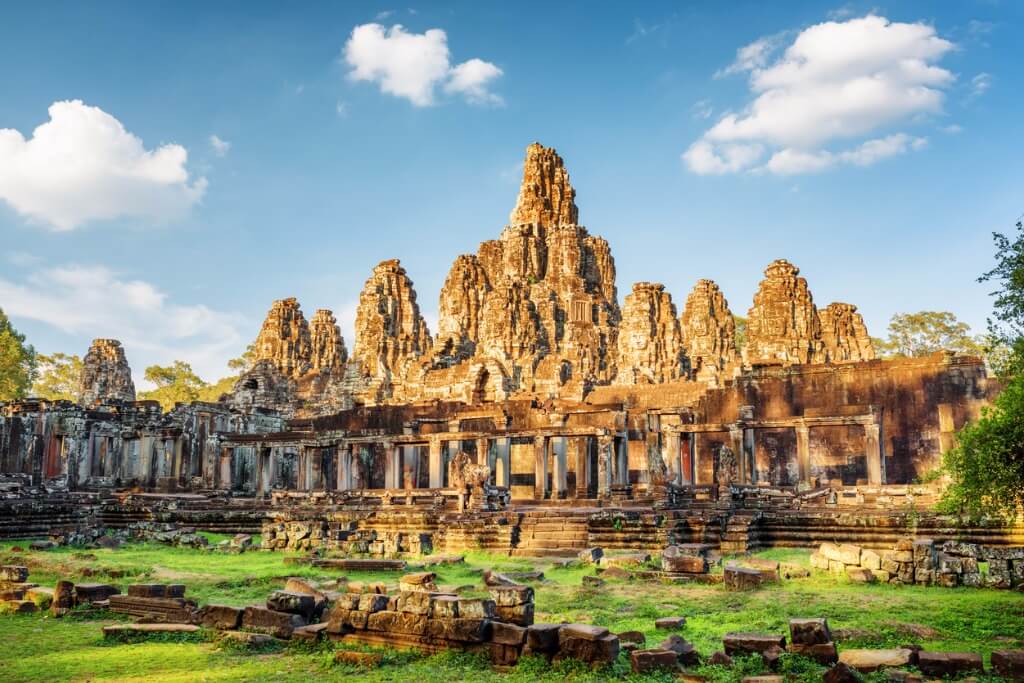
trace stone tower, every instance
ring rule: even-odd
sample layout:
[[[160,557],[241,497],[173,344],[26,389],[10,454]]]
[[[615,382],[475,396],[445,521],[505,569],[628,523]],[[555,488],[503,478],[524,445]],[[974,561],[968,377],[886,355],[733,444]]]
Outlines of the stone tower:
[[[314,370],[324,370],[333,371],[340,370],[347,360],[347,350],[336,319],[332,311],[327,309],[318,309],[310,322],[311,353],[310,364]]]
[[[822,332],[822,337],[828,362],[866,361],[875,359],[875,351],[862,316],[857,311],[857,307],[851,304],[835,302],[818,311]]]
[[[299,377],[311,368],[312,344],[309,326],[296,299],[288,298],[274,301],[255,342],[256,362],[269,361],[285,377]]]
[[[408,363],[427,353],[432,347],[431,337],[416,300],[416,294],[411,281],[397,259],[383,261],[375,267],[360,296],[356,317],[353,359],[358,362],[360,372],[373,380],[388,383],[400,378]]]
[[[761,364],[779,364],[786,365],[824,362],[826,357],[818,313],[806,280],[799,276],[799,268],[784,259],[777,259],[766,268],[765,275],[754,298],[753,307],[748,311],[747,338],[744,359],[748,365]]]
[[[79,402],[87,406],[98,402],[113,401],[134,401],[136,397],[134,385],[124,351],[120,342],[113,339],[95,339],[84,357],[79,390]]]
[[[684,348],[689,358],[696,380],[710,382],[716,382],[720,375],[736,362],[735,320],[722,291],[714,281],[707,279],[700,279],[688,296],[680,322]]]
[[[679,321],[671,296],[660,283],[638,282],[633,285],[632,293],[626,296],[618,333],[617,384],[653,384],[676,380],[686,375],[687,361],[684,353]]]

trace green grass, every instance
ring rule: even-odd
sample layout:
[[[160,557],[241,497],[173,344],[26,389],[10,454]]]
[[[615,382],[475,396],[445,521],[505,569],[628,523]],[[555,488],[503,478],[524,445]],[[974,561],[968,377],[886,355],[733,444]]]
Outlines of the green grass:
[[[688,623],[681,633],[705,656],[720,648],[723,633],[736,630],[786,633],[789,618],[826,616],[834,629],[859,629],[859,637],[840,643],[842,647],[889,647],[915,642],[928,649],[976,651],[988,657],[992,649],[1024,647],[1024,594],[986,589],[953,589],[854,584],[820,573],[749,593],[731,593],[718,586],[613,580],[598,588],[582,587],[581,578],[596,573],[590,566],[555,567],[544,561],[468,552],[465,564],[435,568],[440,586],[480,585],[483,569],[514,571],[543,568],[546,580],[536,586],[537,621],[574,621],[604,625],[613,631],[638,630],[645,634],[650,647],[667,635],[652,628],[655,617],[683,614]],[[625,656],[612,667],[594,672],[577,663],[550,664],[541,659],[525,658],[509,672],[495,673],[481,656],[451,652],[430,656],[386,650],[383,666],[370,671],[333,663],[333,651],[344,643],[295,643],[255,651],[219,643],[214,634],[179,635],[122,643],[104,642],[100,626],[118,621],[108,615],[77,614],[59,621],[45,614],[0,616],[0,681],[74,680],[79,681],[297,681],[346,679],[373,681],[583,681],[617,679],[637,681],[675,680],[667,675],[631,676]],[[260,603],[290,575],[322,580],[341,577],[341,572],[284,563],[285,553],[251,552],[235,555],[141,543],[114,550],[61,548],[42,552],[12,552],[12,541],[0,543],[0,562],[29,565],[31,582],[52,586],[58,578],[108,582],[121,586],[136,582],[179,582],[188,585],[188,596],[200,602],[241,605]],[[762,671],[759,657],[738,661],[732,669],[701,667],[695,671],[714,681],[733,681]],[[792,680],[819,681],[823,669],[805,659],[786,656],[782,668]],[[349,580],[383,581],[396,588],[399,572],[348,572]],[[759,556],[807,565],[807,552],[774,549]],[[927,626],[924,638],[912,634]]]

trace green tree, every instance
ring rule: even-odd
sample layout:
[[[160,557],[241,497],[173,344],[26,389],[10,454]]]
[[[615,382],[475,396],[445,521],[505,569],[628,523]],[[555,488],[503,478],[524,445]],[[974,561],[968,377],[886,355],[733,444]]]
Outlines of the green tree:
[[[996,232],[994,238],[996,249],[996,267],[978,279],[982,282],[995,282],[999,286],[994,293],[994,317],[989,320],[991,346],[1002,345],[1006,358],[999,369],[1007,385],[991,406],[983,409],[980,419],[959,430],[956,446],[944,455],[944,470],[951,482],[944,494],[942,505],[948,510],[962,510],[975,517],[986,515],[1015,517],[1024,505],[1024,247],[1024,229],[1019,221],[1015,240]]]
[[[982,354],[982,349],[978,342],[971,334],[970,326],[966,323],[959,321],[953,313],[945,311],[921,311],[916,313],[897,314],[892,317],[888,327],[888,339],[884,340],[873,339],[877,351],[884,357],[920,357],[944,350],[977,355]]]
[[[735,325],[735,343],[737,351],[742,352],[746,345],[747,337],[747,318],[733,314]]]
[[[37,376],[31,390],[32,395],[50,400],[66,400],[73,401],[77,400],[80,378],[82,370],[82,359],[76,355],[67,355],[59,352],[51,355],[38,355]]]
[[[153,390],[139,393],[139,398],[143,400],[158,400],[165,411],[172,409],[176,403],[187,403],[197,400],[201,391],[208,386],[193,370],[189,364],[183,361],[175,361],[171,366],[165,366],[153,365],[146,368],[144,376],[146,380],[155,384],[157,388]]]
[[[17,332],[4,312],[0,308],[0,400],[12,400],[25,397],[34,380],[36,365],[36,354],[34,348],[25,342],[25,336]]]
[[[255,364],[256,354],[255,343],[250,343],[246,348],[245,352],[239,357],[228,361],[228,367],[233,370],[236,370],[239,374],[234,376],[235,380],[241,374],[249,370]]]

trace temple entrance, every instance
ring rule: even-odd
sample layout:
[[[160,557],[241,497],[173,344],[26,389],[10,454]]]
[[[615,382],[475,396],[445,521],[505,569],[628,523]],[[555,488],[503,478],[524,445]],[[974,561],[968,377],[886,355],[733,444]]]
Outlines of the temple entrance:
[[[231,457],[231,491],[251,493],[255,491],[256,457],[255,449],[250,447],[239,447],[233,449]]]
[[[336,456],[336,448],[322,448],[320,451],[319,481],[316,483],[316,487],[328,491],[335,490],[337,477]]]
[[[382,489],[386,488],[386,476],[385,459],[375,444],[362,448],[360,456],[363,461],[364,469],[367,475],[366,487],[372,489]]]

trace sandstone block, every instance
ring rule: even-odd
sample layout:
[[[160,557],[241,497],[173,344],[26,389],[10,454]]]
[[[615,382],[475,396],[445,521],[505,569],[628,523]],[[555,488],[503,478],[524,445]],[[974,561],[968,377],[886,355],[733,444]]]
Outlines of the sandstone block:
[[[489,588],[488,591],[495,604],[502,607],[521,605],[534,602],[534,588],[527,586],[514,585],[516,586],[498,586]]]
[[[685,666],[695,666],[699,664],[700,657],[693,645],[678,635],[673,634],[667,637],[658,647],[662,649],[672,651],[676,656],[678,662]]]
[[[685,554],[679,547],[673,545],[666,548],[662,554],[662,567],[663,571],[676,573],[706,573],[708,570],[707,560],[702,556],[694,556]]]
[[[283,612],[300,615],[307,621],[312,618],[316,607],[316,602],[314,596],[309,594],[284,591],[275,591],[268,596],[266,603],[267,608],[279,612]]]
[[[554,660],[575,659],[590,663],[611,663],[617,658],[620,650],[619,640],[616,636],[608,634],[603,637],[595,639],[574,637],[563,634],[564,630],[559,634],[559,649]]]
[[[686,623],[686,618],[679,616],[677,617],[666,617],[655,619],[655,628],[662,630],[677,630],[682,628]]]
[[[983,662],[980,654],[967,652],[944,652],[922,651],[918,653],[917,667],[926,675],[946,678],[956,676],[965,673],[983,673]]]
[[[426,616],[408,613],[389,611],[384,610],[370,614],[367,623],[367,630],[399,633],[415,635],[425,635],[427,627],[427,620]]]
[[[773,646],[782,649],[786,647],[786,636],[772,634],[745,632],[732,632],[726,634],[723,638],[724,649],[727,655],[744,654],[760,654]]]
[[[442,595],[440,596],[432,596],[429,603],[430,607],[430,616],[437,618],[455,618],[460,616],[458,609],[459,603],[459,599],[455,596]]]
[[[598,563],[603,555],[603,549],[598,547],[584,549],[579,552],[577,556],[580,561],[591,564],[595,564]]]
[[[201,625],[207,628],[211,628],[221,630],[233,630],[240,627],[242,615],[242,610],[233,607],[220,605],[205,605],[197,610],[194,619]]]
[[[832,642],[832,635],[826,619],[822,618],[812,618],[810,619],[793,619],[789,620],[790,637],[792,644],[807,645],[822,644]]]
[[[28,567],[16,565],[4,565],[0,567],[0,583],[6,582],[15,583],[23,583],[28,581],[29,572]]]
[[[903,648],[895,649],[854,649],[844,650],[839,653],[839,662],[863,673],[868,673],[886,668],[897,668],[909,665],[914,654],[912,650]]]
[[[790,645],[790,652],[812,659],[820,664],[827,665],[835,664],[838,660],[838,654],[836,646],[833,642],[824,642],[826,643],[802,644],[794,643]]]
[[[552,653],[558,648],[559,640],[559,634],[563,624],[533,624],[527,627],[527,645],[532,651],[543,653]]]
[[[993,673],[1004,678],[1017,681],[1024,680],[1024,650],[997,650],[992,652],[991,657],[991,664]]]
[[[370,613],[381,611],[387,609],[388,596],[375,593],[364,593],[360,596],[359,607],[359,611]]]
[[[491,623],[490,619],[466,618],[459,618],[450,619],[431,619],[426,621],[426,635],[430,637],[472,643],[479,643],[489,641],[491,634]]]
[[[286,639],[290,638],[294,629],[306,625],[306,621],[299,615],[275,611],[257,606],[249,606],[244,609],[242,620],[242,628],[274,636],[274,637]]]
[[[852,668],[843,662],[839,662],[826,671],[823,678],[824,683],[859,683],[861,679]]]
[[[846,565],[846,572],[847,578],[851,581],[859,583],[873,583],[877,580],[874,575],[870,570],[856,566]]]
[[[488,619],[495,617],[495,600],[476,598],[459,598],[458,603],[458,612],[461,618]]]
[[[650,649],[646,650],[636,650],[630,653],[631,668],[634,673],[647,673],[662,670],[677,670],[678,668],[676,653],[668,650],[656,649]]]
[[[496,621],[492,623],[492,631],[491,642],[507,645],[520,646],[524,644],[526,640],[527,628],[511,624]]]
[[[865,549],[861,551],[860,563],[861,567],[870,570],[877,570],[881,569],[881,557],[875,552],[871,550]]]
[[[116,587],[109,584],[87,583],[74,584],[74,599],[76,604],[83,604],[107,600],[110,596],[118,594],[120,592]]]

